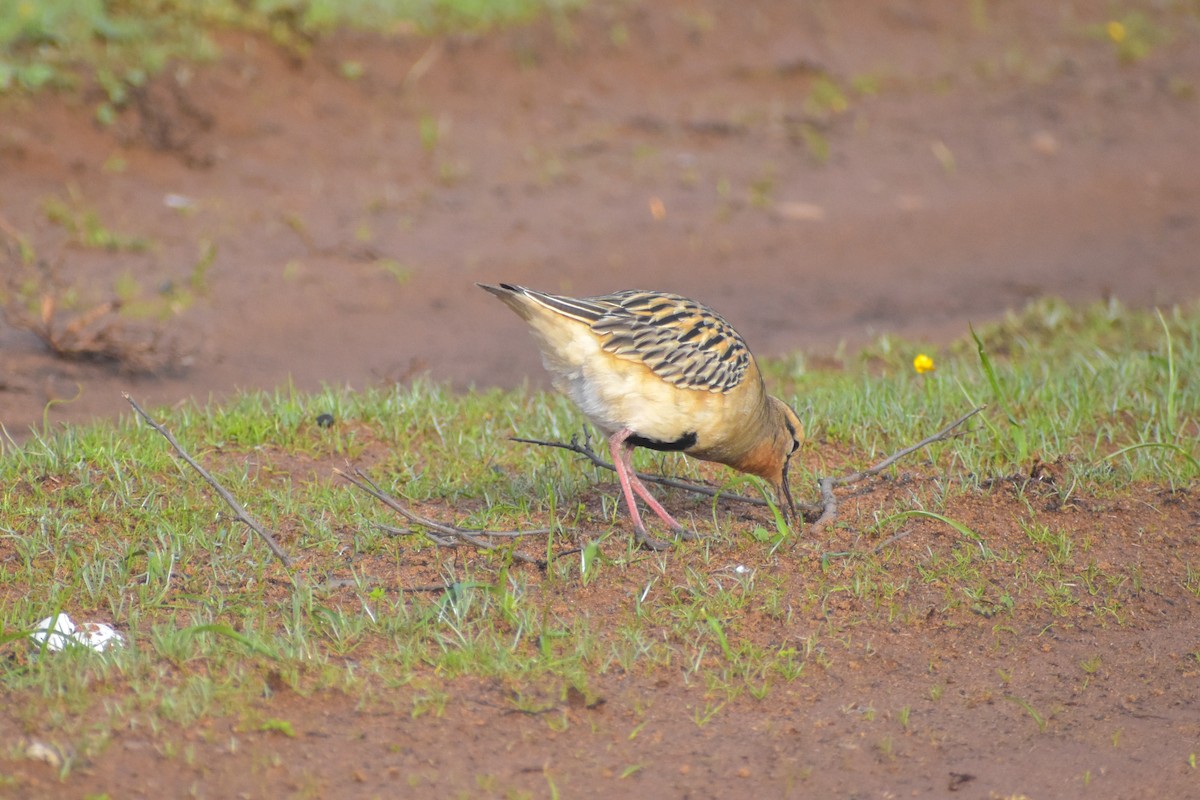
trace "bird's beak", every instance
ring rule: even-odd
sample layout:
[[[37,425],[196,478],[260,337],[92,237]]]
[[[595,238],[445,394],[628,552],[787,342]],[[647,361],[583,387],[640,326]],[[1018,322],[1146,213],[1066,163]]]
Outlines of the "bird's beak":
[[[788,472],[790,459],[785,460],[782,472],[782,478],[778,493],[782,508],[785,520],[790,524],[797,520],[795,504],[790,491],[788,476]]]

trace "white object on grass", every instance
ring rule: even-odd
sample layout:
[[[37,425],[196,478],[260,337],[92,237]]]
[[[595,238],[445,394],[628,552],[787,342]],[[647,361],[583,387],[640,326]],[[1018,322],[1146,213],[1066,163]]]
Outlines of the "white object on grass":
[[[58,652],[70,646],[82,646],[98,652],[103,652],[111,646],[120,646],[124,644],[124,637],[110,625],[105,623],[87,622],[76,625],[66,613],[60,613],[52,617],[48,617],[37,624],[31,637],[39,648],[43,647],[52,652]]]

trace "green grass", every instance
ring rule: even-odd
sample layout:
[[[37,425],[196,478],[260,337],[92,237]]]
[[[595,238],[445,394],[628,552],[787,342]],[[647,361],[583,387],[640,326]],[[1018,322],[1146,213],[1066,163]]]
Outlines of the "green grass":
[[[545,13],[562,14],[578,6],[582,0],[281,0],[209,0],[179,4],[165,0],[130,0],[117,4],[94,0],[0,0],[0,92],[76,87],[92,76],[107,94],[108,102],[99,109],[100,120],[110,119],[114,109],[128,101],[129,93],[173,61],[202,62],[220,57],[219,33],[230,28],[263,35],[298,54],[305,54],[313,38],[343,27],[384,33],[475,30],[520,22]],[[348,79],[360,75],[353,63],[341,68]]]
[[[979,435],[932,447],[932,455],[967,475],[987,476],[1028,469],[1035,458],[1047,463],[1064,460],[1071,480],[1087,480],[1090,486],[1116,487],[1127,481],[1154,480],[1180,486],[1197,477],[1195,441],[1200,435],[1198,383],[1185,379],[1200,357],[1200,338],[1195,309],[1169,311],[1166,316],[1130,313],[1114,302],[1075,312],[1056,300],[1044,300],[977,334],[940,349],[883,338],[846,363],[844,370],[809,373],[802,358],[770,368],[769,378],[790,383],[811,437],[850,442],[874,458],[916,441],[975,405],[987,405]],[[918,351],[934,354],[937,370],[920,376],[910,366]]]
[[[301,692],[335,689],[366,703],[404,703],[403,714],[437,714],[453,696],[456,677],[484,677],[512,686],[518,707],[553,705],[568,686],[587,695],[596,674],[675,672],[705,692],[693,721],[703,728],[733,698],[766,699],[804,673],[842,670],[857,633],[918,624],[935,608],[953,628],[983,620],[1001,645],[1021,630],[1070,625],[1085,616],[1095,625],[1123,625],[1147,588],[1192,599],[1200,580],[1161,532],[1140,530],[1137,558],[1116,559],[1107,516],[1086,512],[1109,498],[1164,497],[1196,487],[1200,401],[1192,375],[1200,373],[1200,312],[1193,308],[1146,315],[1109,304],[1078,311],[1046,301],[942,349],[884,338],[837,369],[808,370],[800,357],[767,366],[770,382],[799,409],[811,435],[793,483],[797,496],[813,499],[816,476],[864,466],[935,431],[979,402],[989,406],[970,432],[901,461],[830,530],[788,530],[765,508],[750,523],[720,504],[662,493],[702,537],[663,555],[635,550],[610,477],[564,452],[511,443],[510,434],[565,440],[580,429],[579,414],[559,396],[527,391],[455,393],[426,382],[392,390],[251,393],[225,404],[151,412],[278,538],[297,564],[285,571],[154,431],[128,417],[119,423],[49,430],[0,446],[0,677],[7,714],[25,726],[59,731],[81,756],[104,745],[114,727],[186,724],[213,714],[250,715],[247,701],[282,684]],[[348,462],[362,466],[392,494],[438,520],[494,529],[552,526],[550,538],[521,545],[524,553],[553,558],[544,570],[515,563],[505,547],[491,553],[439,549],[419,535],[391,535],[378,525],[400,526],[395,516],[330,473]],[[35,655],[26,636],[33,623],[62,609],[76,618],[115,621],[129,645],[101,656],[83,652]],[[729,488],[753,494],[755,482],[671,456],[639,452],[641,467],[727,481]],[[937,371],[918,376],[911,365],[918,351],[933,356]],[[285,734],[285,723],[268,718],[246,721]],[[326,429],[315,422],[323,412],[337,421]]]

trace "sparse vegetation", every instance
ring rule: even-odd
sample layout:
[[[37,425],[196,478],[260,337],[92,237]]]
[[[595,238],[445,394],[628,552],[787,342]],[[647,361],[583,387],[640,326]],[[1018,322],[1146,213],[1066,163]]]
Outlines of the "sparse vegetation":
[[[153,432],[137,423],[0,432],[0,795],[58,791],[88,796],[87,778],[137,759],[183,774],[245,773],[298,796],[411,793],[462,796],[578,796],[599,781],[642,796],[661,786],[744,786],[747,793],[830,796],[828,776],[869,794],[871,779],[897,794],[938,793],[948,766],[950,790],[1017,797],[1035,790],[962,773],[956,754],[1069,748],[1063,772],[1103,795],[1130,793],[1126,764],[1147,759],[1176,786],[1195,777],[1195,743],[1169,734],[1196,695],[1195,609],[1200,590],[1194,499],[1200,474],[1196,307],[1145,314],[1107,303],[1080,310],[1046,299],[948,345],[880,337],[862,352],[799,356],[765,365],[771,386],[797,405],[811,433],[791,476],[798,499],[813,500],[815,476],[846,474],[930,433],[976,404],[988,405],[967,432],[846,488],[837,526],[789,529],[777,512],[666,492],[700,538],[661,556],[633,548],[612,477],[566,454],[509,442],[511,434],[568,440],[581,421],[567,401],[532,390],[458,393],[427,381],[388,390],[248,393],[220,404],[154,411],[279,539],[296,566],[278,564]],[[1013,23],[1019,8],[977,1],[959,9],[889,9],[861,41],[842,28],[837,9],[808,7],[815,25],[755,53],[771,15],[627,5],[578,20],[543,2],[562,22],[483,42],[470,35],[386,48],[349,34],[304,53],[337,14],[372,16],[388,4],[240,3],[230,19],[182,25],[170,15],[201,12],[138,1],[72,4],[105,25],[71,41],[69,24],[0,45],[0,75],[17,123],[0,136],[0,157],[21,176],[8,210],[32,236],[5,231],[6,322],[33,332],[63,358],[104,359],[137,372],[132,326],[163,327],[209,294],[208,264],[222,303],[243,274],[259,298],[329,297],[330,310],[364,316],[335,289],[360,282],[373,309],[428,291],[432,275],[489,272],[501,263],[585,289],[572,269],[594,263],[628,276],[646,231],[672,258],[751,269],[755,258],[806,259],[895,206],[911,219],[908,253],[952,186],[956,203],[1014,159],[1026,172],[1103,153],[1114,175],[1155,196],[1156,230],[1178,250],[1194,231],[1165,157],[1131,160],[1135,116],[1162,105],[1176,124],[1193,110],[1178,45],[1195,30],[1161,23],[1196,15],[1178,4],[1147,10],[1148,35],[1128,19],[1132,7]],[[95,106],[101,122],[163,102],[170,129],[158,139],[186,158],[145,182],[164,162],[124,115],[75,154],[68,133],[41,137],[26,91],[57,86],[84,90],[48,107]],[[552,527],[552,534],[484,552],[442,549],[331,473],[350,462],[427,516],[476,528]],[[447,102],[448,72],[508,59],[528,100],[502,104],[507,140],[479,122],[484,103]],[[0,377],[0,391],[34,409],[70,396],[74,376],[109,372],[47,358],[29,336],[9,330],[36,369],[63,375],[53,387],[30,365]],[[105,654],[34,649],[29,630],[57,610],[118,625],[128,645]],[[263,89],[282,74],[310,117],[222,117],[228,86]],[[311,132],[289,156],[328,148],[338,178],[315,181],[287,160],[246,169],[278,137]],[[639,465],[755,495],[762,487],[718,469],[643,451]],[[214,55],[212,30],[260,31],[232,63],[203,76],[182,62]],[[420,16],[369,22],[383,33],[438,29],[441,4],[423,4]],[[873,314],[869,299],[782,282],[809,301]],[[940,81],[984,117],[972,128],[924,94]],[[432,343],[444,315],[413,333],[384,328],[379,349]],[[334,748],[357,757],[316,779],[298,754]],[[332,157],[360,129],[389,150]],[[862,44],[893,33],[909,41],[882,62]],[[161,11],[169,32],[119,18],[133,9]],[[214,125],[190,146],[190,96]],[[639,114],[637,73],[663,107]],[[48,15],[59,5],[0,3],[0,10]],[[279,42],[295,59],[265,58],[264,36]],[[346,124],[362,103],[378,113],[375,124]],[[1159,263],[1150,237],[1105,238],[1148,245],[1141,263]],[[404,372],[402,361],[370,373],[379,385]],[[837,52],[838,75],[805,59]],[[1114,32],[1149,46],[1123,55]],[[614,219],[636,226],[630,238],[610,236]],[[212,794],[183,775],[179,791]],[[198,77],[175,98],[165,85]],[[223,181],[231,168],[259,182]]]
[[[912,353],[934,351],[888,338],[831,373],[770,369],[799,398],[815,439],[802,458],[809,466],[861,462],[989,393],[1007,399],[974,434],[936,445],[928,466],[902,467],[860,498],[856,514],[814,540],[798,529],[776,537],[764,510],[761,536],[750,536],[721,504],[697,503],[691,520],[703,539],[662,556],[636,550],[616,509],[592,492],[596,476],[564,455],[505,441],[511,431],[566,438],[578,420],[564,399],[538,393],[492,391],[458,396],[429,383],[398,391],[249,394],[225,406],[176,408],[161,418],[283,541],[299,564],[289,574],[221,510],[151,430],[130,423],[43,432],[25,445],[5,444],[1,468],[0,554],[8,565],[0,584],[7,708],[28,724],[50,706],[58,735],[85,748],[102,747],[111,726],[134,719],[187,725],[204,716],[244,714],[245,701],[270,683],[305,693],[327,688],[365,699],[384,686],[413,686],[412,715],[438,714],[453,698],[455,677],[489,677],[514,687],[517,710],[539,714],[558,705],[564,687],[587,686],[595,671],[651,672],[669,667],[705,688],[692,720],[704,728],[736,697],[766,699],[809,670],[837,673],[851,656],[841,637],[879,625],[916,626],[933,607],[949,621],[978,616],[1011,625],[1054,624],[1088,615],[1094,623],[1122,625],[1140,581],[1188,593],[1196,581],[1190,563],[1170,557],[1153,576],[1134,575],[1146,565],[1112,559],[1078,516],[1057,516],[1064,503],[1087,509],[1136,491],[1186,492],[1197,481],[1193,451],[1147,449],[1106,456],[1171,428],[1195,437],[1200,401],[1190,384],[1167,387],[1168,379],[1200,370],[1200,314],[1179,308],[1159,318],[1108,305],[1078,313],[1044,302],[937,355],[937,372],[912,375]],[[346,460],[371,462],[371,472],[414,505],[463,524],[508,528],[554,525],[541,557],[579,546],[578,555],[552,558],[545,573],[513,563],[508,549],[456,558],[414,537],[386,533],[389,515],[329,476],[328,466]],[[107,654],[34,658],[24,636],[35,621],[58,609],[115,620],[130,644]],[[571,598],[620,586],[638,587],[602,626],[572,608]],[[999,493],[1019,498],[1014,519],[980,512]],[[1051,717],[1016,693],[1005,695],[1044,731]],[[77,711],[104,708],[100,734],[84,737]],[[729,476],[667,457],[661,466],[701,478]],[[243,724],[292,737],[288,721],[268,717]],[[1087,680],[1097,680],[1101,662],[1096,656],[1080,662]],[[904,731],[912,729],[915,697],[896,717]],[[1027,446],[1013,450],[1009,429],[1019,421]],[[826,619],[815,631],[795,628],[795,617]],[[932,681],[928,701],[945,703],[943,684]],[[333,427],[317,426],[319,413],[334,415]],[[353,566],[343,566],[338,553],[354,552]],[[1016,677],[1001,664],[1005,687]]]
[[[57,358],[73,361],[94,361],[112,363],[126,373],[155,373],[179,368],[187,358],[185,346],[164,323],[183,312],[208,291],[207,273],[217,251],[209,241],[203,244],[198,258],[185,279],[164,283],[157,292],[147,292],[130,271],[123,271],[108,286],[66,281],[60,273],[60,264],[69,257],[71,247],[94,247],[108,250],[139,251],[149,245],[143,238],[110,232],[74,191],[71,205],[52,197],[46,201],[47,219],[64,227],[71,240],[54,259],[40,255],[22,234],[5,225],[0,233],[0,315],[9,326],[34,333]]]
[[[71,87],[85,78],[78,67],[90,64],[112,107],[126,103],[130,87],[138,87],[172,61],[213,60],[220,52],[214,34],[229,27],[262,34],[299,54],[306,52],[312,38],[340,27],[367,29],[383,33],[398,32],[480,29],[522,21],[544,13],[564,13],[581,4],[575,0],[507,0],[483,2],[468,0],[437,0],[428,3],[411,0],[356,0],[352,2],[313,0],[280,3],[263,0],[241,3],[230,0],[188,4],[140,0],[113,5],[93,0],[0,0],[0,92],[17,89],[32,91],[48,86]],[[341,65],[342,72],[349,80],[361,76],[361,67],[352,62]]]
[[[69,200],[63,200],[57,197],[48,197],[43,206],[46,218],[51,222],[63,228],[70,236],[72,242],[82,247],[127,252],[139,252],[149,248],[150,242],[143,237],[115,232],[101,222],[96,212],[87,206],[77,187],[68,187]]]

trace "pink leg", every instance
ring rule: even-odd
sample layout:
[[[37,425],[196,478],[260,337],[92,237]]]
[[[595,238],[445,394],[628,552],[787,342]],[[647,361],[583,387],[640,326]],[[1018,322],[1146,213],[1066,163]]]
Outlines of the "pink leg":
[[[610,450],[630,515],[639,540],[649,548],[659,550],[667,548],[665,543],[649,537],[643,524],[633,496],[634,491],[667,524],[674,533],[690,538],[684,529],[649,492],[637,477],[631,462],[632,448],[626,445],[626,440],[634,433],[626,428],[613,434],[609,439]]]

